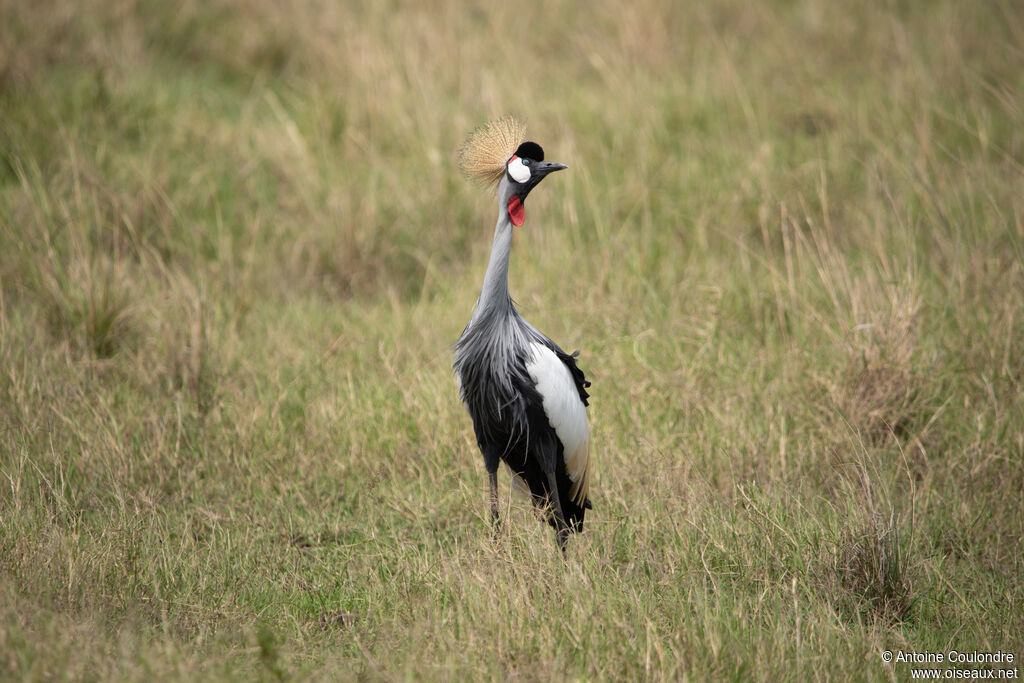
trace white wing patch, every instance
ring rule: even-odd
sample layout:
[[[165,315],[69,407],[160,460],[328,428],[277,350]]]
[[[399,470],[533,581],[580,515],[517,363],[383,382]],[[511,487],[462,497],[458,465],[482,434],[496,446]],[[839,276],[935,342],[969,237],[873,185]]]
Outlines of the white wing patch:
[[[569,495],[578,505],[582,505],[587,498],[589,487],[589,428],[585,406],[581,400],[570,370],[552,350],[540,343],[532,343],[532,358],[527,361],[526,368],[542,398],[544,412],[562,444],[566,471],[573,484]]]

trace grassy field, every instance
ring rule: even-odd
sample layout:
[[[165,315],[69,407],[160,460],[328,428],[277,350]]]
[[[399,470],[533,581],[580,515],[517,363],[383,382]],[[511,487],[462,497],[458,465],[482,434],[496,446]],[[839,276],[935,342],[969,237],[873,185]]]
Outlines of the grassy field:
[[[350,3],[246,1],[0,0],[0,584],[0,678],[37,680],[474,679],[906,680],[910,664],[882,662],[882,651],[1008,651],[1024,658],[1024,15],[1018,2],[677,2],[513,3],[472,8],[453,1]],[[551,159],[570,164],[531,195],[529,219],[516,236],[509,284],[527,318],[567,349],[582,349],[581,364],[592,381],[593,513],[563,560],[552,535],[500,474],[506,523],[497,540],[488,533],[486,475],[451,374],[452,344],[471,314],[490,248],[494,198],[457,175],[454,153],[470,129],[503,113],[521,117]]]

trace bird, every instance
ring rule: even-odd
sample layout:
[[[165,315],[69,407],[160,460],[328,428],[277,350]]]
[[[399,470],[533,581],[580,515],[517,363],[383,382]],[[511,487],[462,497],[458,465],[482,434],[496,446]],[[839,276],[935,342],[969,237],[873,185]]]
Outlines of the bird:
[[[582,530],[586,509],[592,509],[589,493],[591,467],[588,413],[590,383],[576,362],[580,351],[569,354],[525,320],[518,310],[508,290],[508,269],[513,233],[525,224],[525,199],[548,174],[568,168],[565,164],[545,161],[543,148],[534,141],[524,141],[525,127],[512,116],[491,121],[472,132],[459,152],[459,166],[465,176],[497,189],[498,215],[489,259],[480,293],[470,320],[456,342],[453,366],[462,403],[472,420],[475,437],[483,458],[489,484],[490,519],[496,534],[500,527],[497,481],[499,462],[505,463],[517,485],[526,485],[534,504],[542,510],[564,555],[569,535]]]

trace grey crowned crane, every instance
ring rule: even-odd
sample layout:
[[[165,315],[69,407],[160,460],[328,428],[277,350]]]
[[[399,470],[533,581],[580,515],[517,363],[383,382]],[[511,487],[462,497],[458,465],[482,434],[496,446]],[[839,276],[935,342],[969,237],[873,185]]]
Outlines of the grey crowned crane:
[[[498,525],[497,471],[501,460],[530,491],[534,504],[544,510],[564,553],[569,533],[581,531],[586,510],[592,507],[588,496],[590,471],[587,380],[575,361],[578,353],[568,354],[525,320],[518,312],[508,291],[508,268],[513,231],[525,222],[525,198],[548,174],[568,167],[544,160],[543,148],[533,142],[523,142],[524,127],[510,117],[487,124],[472,134],[460,152],[459,165],[466,176],[497,187],[498,217],[489,261],[480,294],[471,319],[455,345],[454,369],[457,376],[461,400],[469,413],[489,477],[491,523]]]

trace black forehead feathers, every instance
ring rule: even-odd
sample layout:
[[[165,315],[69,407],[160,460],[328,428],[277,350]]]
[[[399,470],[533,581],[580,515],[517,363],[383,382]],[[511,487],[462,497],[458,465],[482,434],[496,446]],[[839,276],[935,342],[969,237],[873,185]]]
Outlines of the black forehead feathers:
[[[540,145],[532,141],[528,141],[522,143],[516,150],[515,155],[521,158],[525,158],[537,161],[543,161],[544,157],[544,152]]]

